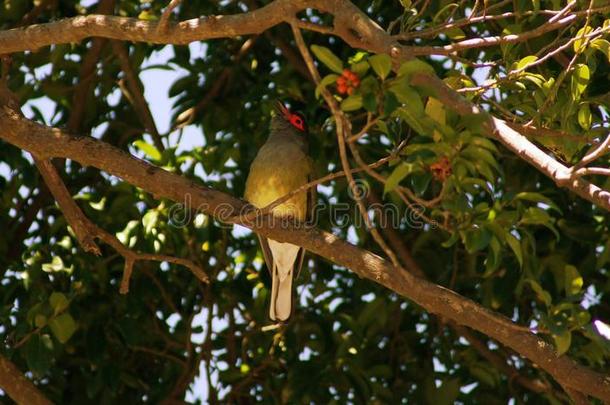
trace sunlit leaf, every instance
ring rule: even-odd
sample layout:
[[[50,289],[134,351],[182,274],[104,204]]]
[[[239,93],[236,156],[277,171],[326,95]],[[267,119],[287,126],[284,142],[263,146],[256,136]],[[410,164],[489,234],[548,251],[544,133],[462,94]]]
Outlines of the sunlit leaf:
[[[391,70],[392,66],[392,61],[389,55],[385,54],[378,54],[373,56],[369,57],[368,62],[375,72],[382,80],[386,78]]]
[[[140,150],[153,161],[157,161],[161,160],[161,154],[159,150],[154,146],[150,144],[143,140],[137,140],[133,142],[133,145]]]
[[[361,95],[351,95],[343,100],[341,103],[340,107],[342,111],[348,112],[357,110],[363,107],[363,96]]]
[[[586,89],[590,79],[590,75],[589,66],[582,64],[577,64],[572,73],[571,80],[571,90],[572,96],[574,100],[578,100],[583,93]]]
[[[564,270],[565,278],[565,286],[566,294],[573,295],[577,294],[581,291],[583,284],[583,279],[578,270],[575,266],[571,265],[566,265]]]
[[[316,45],[312,45],[311,49],[315,56],[325,65],[331,70],[337,73],[341,74],[343,70],[343,64],[341,60],[329,49],[325,47]]]
[[[582,104],[579,109],[578,114],[578,121],[580,126],[585,130],[589,130],[591,126],[592,122],[592,116],[589,105],[587,104]]]

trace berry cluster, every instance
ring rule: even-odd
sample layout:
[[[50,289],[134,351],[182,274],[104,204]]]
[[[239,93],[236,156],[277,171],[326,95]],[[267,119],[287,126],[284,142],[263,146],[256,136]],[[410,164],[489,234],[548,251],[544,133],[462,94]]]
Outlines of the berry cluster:
[[[449,160],[446,156],[442,156],[444,157],[439,158],[436,162],[430,165],[429,168],[432,173],[433,177],[437,180],[443,182],[451,175],[452,171],[451,164]]]
[[[341,76],[336,80],[338,94],[345,94],[352,95],[356,88],[358,88],[360,84],[360,80],[357,74],[348,69],[344,69]]]

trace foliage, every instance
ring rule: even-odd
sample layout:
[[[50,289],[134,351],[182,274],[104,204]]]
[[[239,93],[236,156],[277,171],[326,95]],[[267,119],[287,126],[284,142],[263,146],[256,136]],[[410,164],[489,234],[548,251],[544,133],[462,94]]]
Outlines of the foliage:
[[[450,86],[494,115],[522,124],[527,122],[571,136],[538,136],[533,140],[567,164],[575,164],[608,130],[610,47],[607,34],[584,38],[595,29],[610,27],[608,9],[524,42],[461,50],[458,55],[423,57],[393,67],[390,56],[359,51],[332,37],[312,32],[304,32],[323,78],[318,87],[304,74],[288,26],[282,25],[256,37],[248,52],[240,53],[247,38],[208,40],[201,55],[186,46],[170,46],[173,56],[165,65],[145,67],[147,58],[163,46],[144,43],[126,44],[134,70],[163,69],[185,72],[170,86],[172,130],[161,136],[165,148],[159,149],[122,87],[126,77],[109,41],[103,40],[96,70],[89,77],[82,77],[83,62],[92,51],[89,41],[11,55],[8,84],[39,123],[67,126],[79,103],[87,104],[76,128],[206,186],[242,196],[248,167],[266,137],[274,99],[283,98],[302,109],[309,122],[311,155],[321,176],[341,168],[332,121],[319,94],[323,87],[330,91],[350,118],[355,133],[373,123],[355,144],[367,164],[396,152],[394,159],[377,170],[383,182],[361,173],[355,176],[367,187],[368,204],[380,198],[402,220],[395,226],[376,217],[376,226],[396,231],[430,280],[445,286],[523,325],[537,327],[541,336],[592,369],[607,370],[610,346],[592,322],[610,319],[608,267],[610,252],[608,213],[556,185],[537,170],[484,135],[479,115],[459,115],[444,106],[426,86],[413,86],[409,80],[420,71],[434,71]],[[86,216],[134,250],[190,258],[205,268],[213,282],[204,286],[181,266],[138,261],[127,296],[118,294],[124,259],[104,244],[100,258],[83,252],[27,153],[1,143],[0,255],[1,283],[0,331],[4,354],[33,376],[52,401],[60,403],[158,402],[169,397],[183,398],[190,386],[199,390],[194,397],[238,401],[252,397],[265,402],[364,403],[504,403],[507,397],[530,403],[563,401],[564,393],[550,381],[547,392],[537,393],[520,386],[445,323],[410,302],[319,258],[310,257],[299,279],[298,308],[290,325],[266,332],[269,280],[254,234],[230,228],[205,215],[181,209],[96,170],[66,161],[62,176]],[[487,14],[516,13],[513,17],[449,27],[412,42],[408,35],[468,17],[476,3],[355,1],[377,22],[416,46],[442,46],[465,39],[525,33],[549,21],[543,10],[559,10],[564,4],[553,0],[503,2]],[[336,179],[320,189],[318,226],[383,255],[365,226],[344,179]],[[241,2],[184,1],[179,10],[179,19],[243,12]],[[40,12],[37,23],[95,12],[88,2],[59,1]],[[115,15],[145,18],[160,17],[164,2],[127,1],[117,3]],[[543,372],[482,336],[477,336],[527,378],[548,381]],[[32,4],[23,0],[12,0],[0,5],[0,26],[5,29],[19,25]],[[46,96],[54,103],[50,121],[30,101]],[[185,122],[188,136],[198,136],[197,147],[181,147]],[[571,40],[572,45],[540,64],[549,51]],[[90,84],[84,99],[76,100],[74,88]],[[308,18],[327,24],[326,17],[312,10]],[[191,383],[201,371],[206,386]],[[586,10],[590,2],[578,1],[578,10]]]

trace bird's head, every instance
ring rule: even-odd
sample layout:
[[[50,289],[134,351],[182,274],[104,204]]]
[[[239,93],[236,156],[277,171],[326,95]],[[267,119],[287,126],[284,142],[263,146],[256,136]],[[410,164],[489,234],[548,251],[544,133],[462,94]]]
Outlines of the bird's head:
[[[278,100],[275,105],[276,109],[276,115],[272,122],[272,127],[274,126],[278,129],[283,129],[294,128],[299,132],[305,134],[309,131],[303,114],[299,112],[293,112],[285,106],[282,102]]]

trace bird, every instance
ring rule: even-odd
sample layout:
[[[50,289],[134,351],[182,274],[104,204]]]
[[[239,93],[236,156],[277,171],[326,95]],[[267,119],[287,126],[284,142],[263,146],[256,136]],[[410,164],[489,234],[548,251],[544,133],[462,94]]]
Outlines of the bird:
[[[271,119],[269,135],[265,143],[260,149],[251,165],[246,182],[244,197],[250,204],[257,208],[264,208],[278,199],[306,184],[311,181],[313,164],[308,152],[308,129],[304,116],[299,112],[293,112],[278,99],[275,106],[276,113]],[[302,266],[305,253],[303,248],[289,243],[281,242],[258,235],[259,241],[264,258],[272,279],[269,317],[273,322],[286,323],[293,313],[293,283]],[[316,189],[312,187],[305,191],[298,193],[285,202],[272,209],[271,214],[273,218],[295,220],[303,223],[311,218]]]

